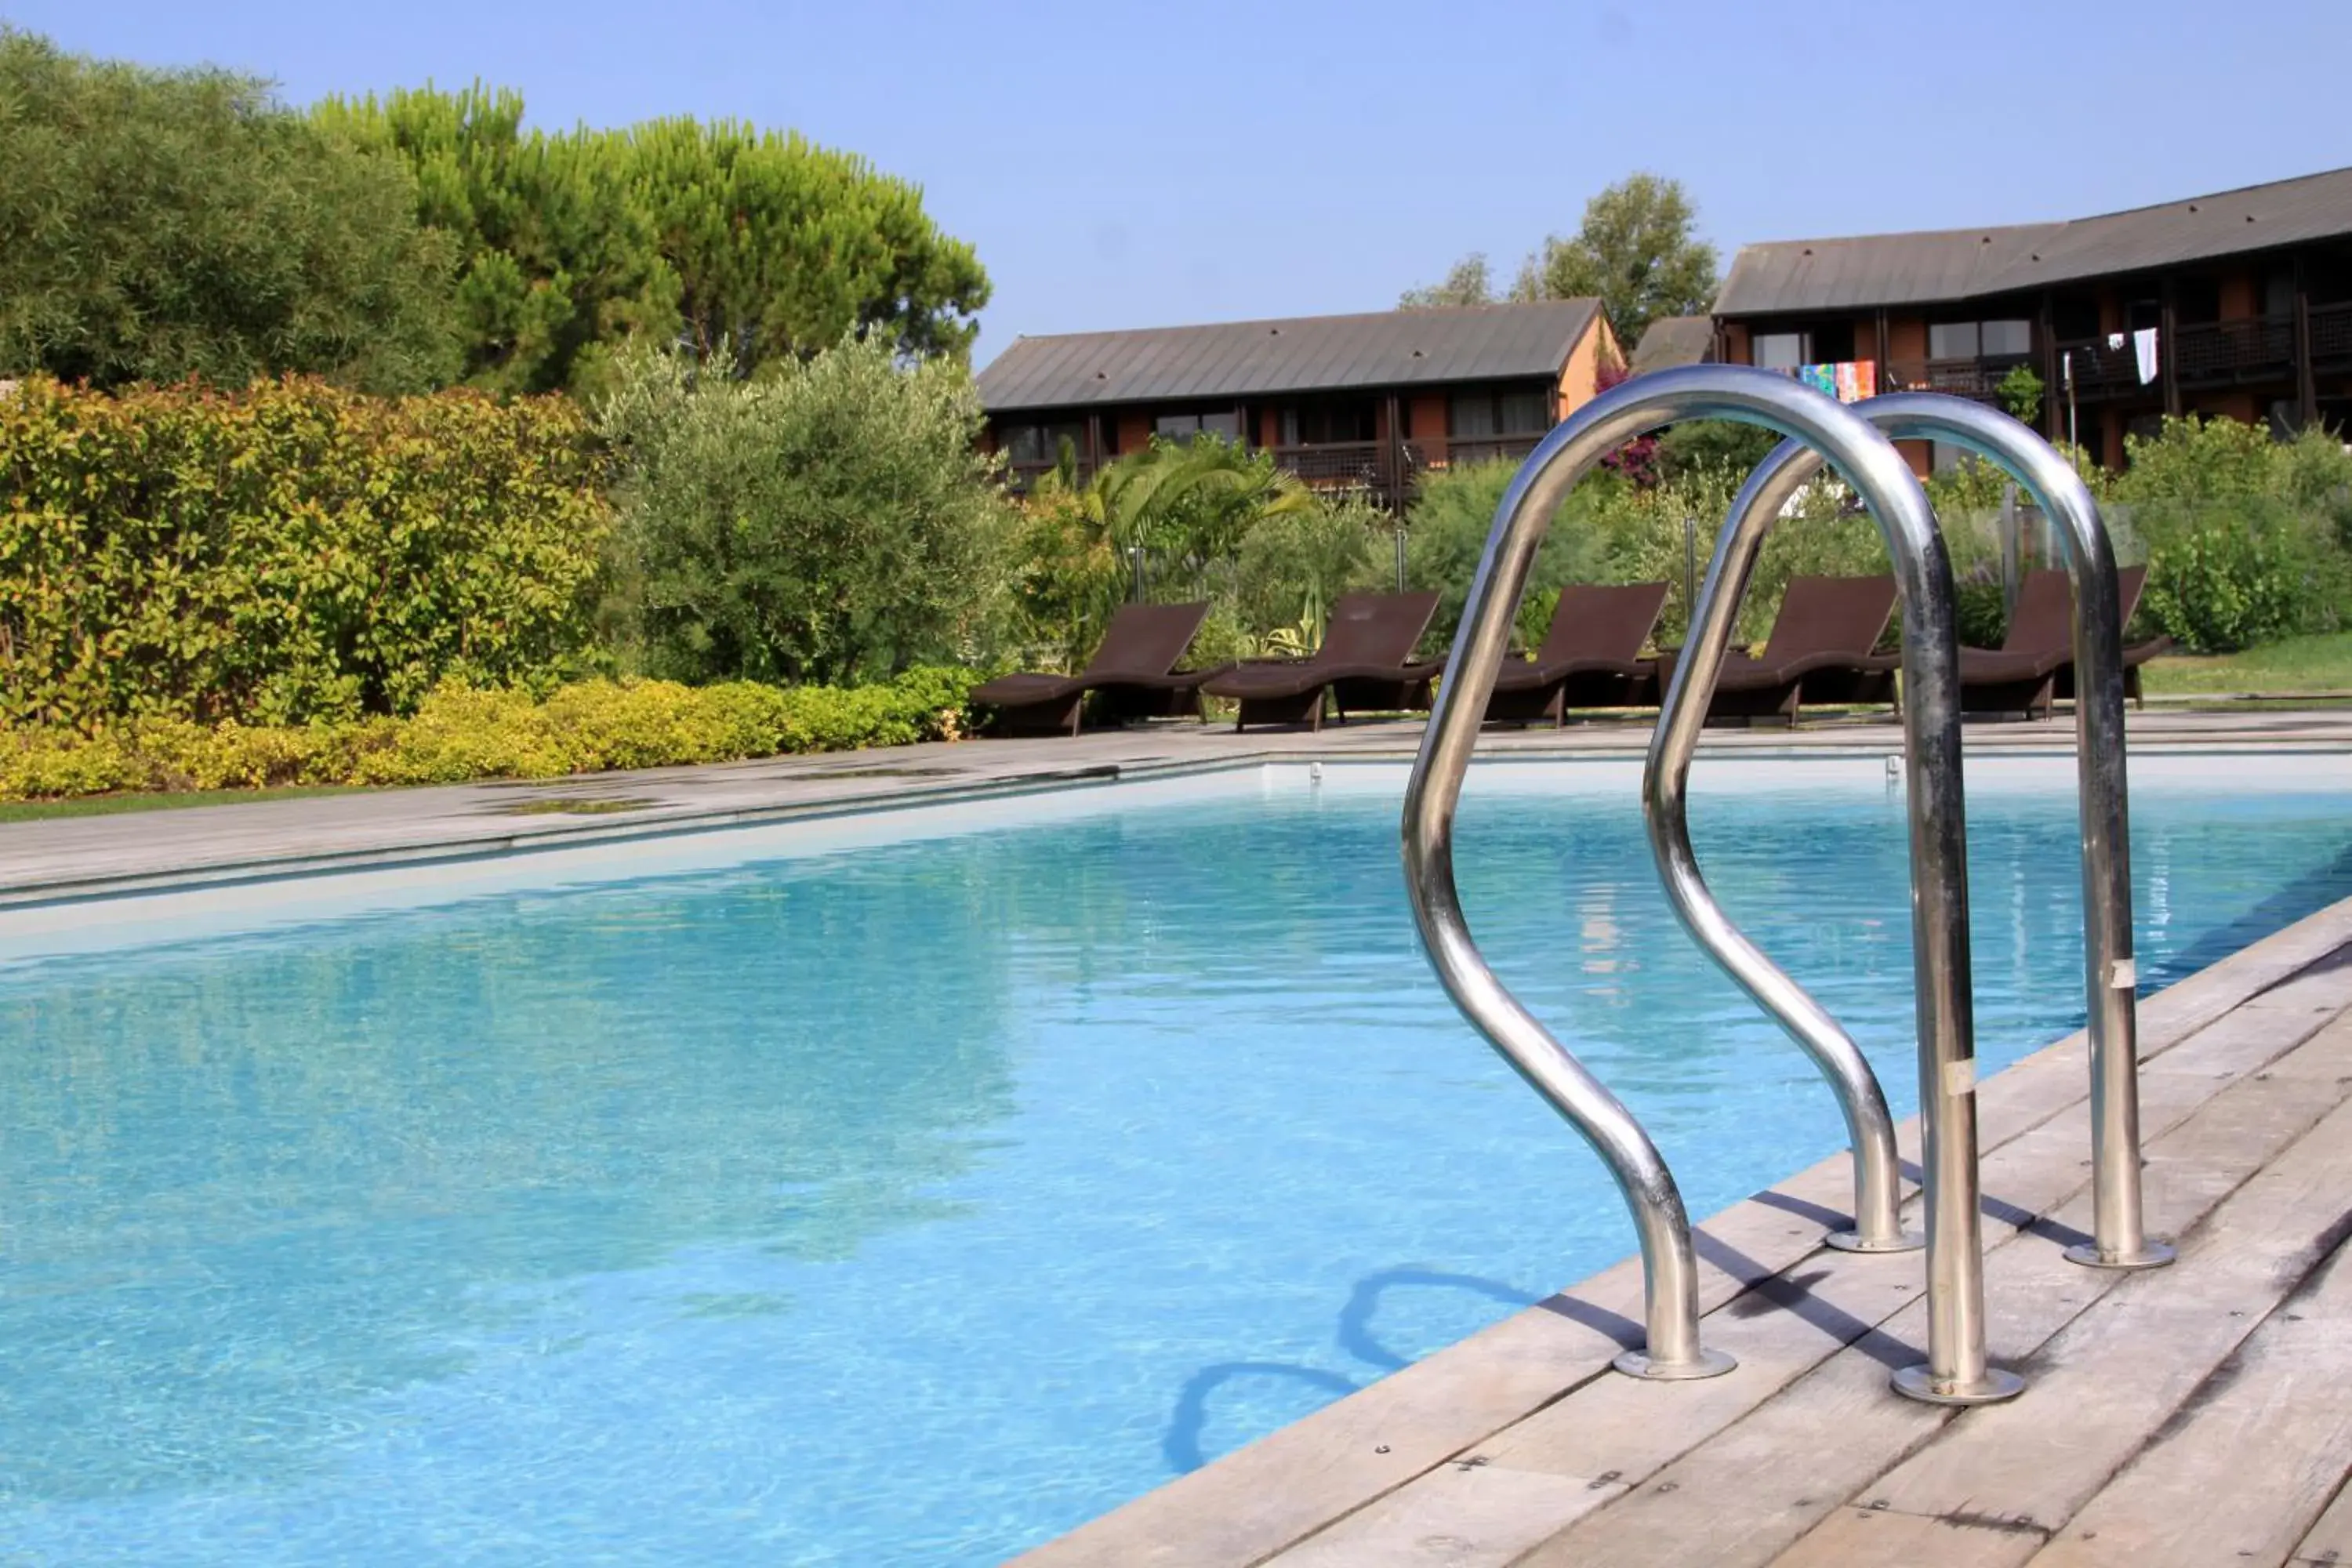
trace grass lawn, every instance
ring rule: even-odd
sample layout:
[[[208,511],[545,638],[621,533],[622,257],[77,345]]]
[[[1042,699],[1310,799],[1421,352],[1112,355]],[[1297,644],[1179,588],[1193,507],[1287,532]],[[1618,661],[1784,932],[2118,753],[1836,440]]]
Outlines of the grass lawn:
[[[2215,657],[2167,656],[2150,662],[2143,671],[2144,687],[2148,695],[2232,693],[2285,694],[2324,691],[2352,692],[2352,632],[2291,639],[2232,655]]]
[[[180,793],[143,793],[110,795],[55,801],[0,803],[0,823],[18,822],[110,815],[157,809],[191,807],[356,793],[362,786],[291,786],[268,789],[229,789]]]

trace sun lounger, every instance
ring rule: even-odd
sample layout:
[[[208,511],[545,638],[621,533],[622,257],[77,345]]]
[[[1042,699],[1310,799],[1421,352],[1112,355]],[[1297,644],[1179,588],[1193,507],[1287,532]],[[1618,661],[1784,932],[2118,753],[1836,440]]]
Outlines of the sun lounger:
[[[2030,572],[2021,584],[2001,649],[1961,649],[1960,661],[1964,711],[2050,715],[2055,700],[2074,697],[2072,588],[2067,572],[2057,568]],[[2169,637],[2160,637],[2124,648],[2126,691],[2130,699],[2141,698],[2139,667],[2172,646]],[[2128,626],[2146,584],[2146,567],[2119,568],[2117,579],[2121,624]]]
[[[1176,605],[1123,605],[1116,611],[1090,663],[1077,676],[1013,673],[984,683],[971,693],[971,702],[995,710],[993,730],[1003,734],[1079,733],[1088,693],[1098,694],[1101,717],[1114,723],[1127,719],[1197,713],[1199,688],[1220,668],[1178,673],[1173,670],[1209,613],[1207,603]]]
[[[1719,672],[1708,714],[1709,719],[1780,716],[1794,723],[1801,705],[1894,702],[1898,660],[1873,653],[1895,608],[1897,588],[1893,576],[1791,578],[1763,652],[1755,657],[1727,656]]]
[[[1442,661],[1410,662],[1412,653],[1434,614],[1439,597],[1433,591],[1400,594],[1352,594],[1342,596],[1331,610],[1323,644],[1313,658],[1302,660],[1255,661],[1234,667],[1203,684],[1206,693],[1238,701],[1236,730],[1254,723],[1303,722],[1320,729],[1327,692],[1341,722],[1349,711],[1428,708],[1432,682],[1443,668]]]
[[[1633,706],[1657,700],[1657,661],[1637,657],[1655,626],[1669,589],[1664,582],[1610,586],[1577,584],[1565,587],[1544,639],[1532,661],[1506,661],[1500,668],[1486,715],[1487,721],[1529,722],[1544,718],[1562,727],[1569,709]]]

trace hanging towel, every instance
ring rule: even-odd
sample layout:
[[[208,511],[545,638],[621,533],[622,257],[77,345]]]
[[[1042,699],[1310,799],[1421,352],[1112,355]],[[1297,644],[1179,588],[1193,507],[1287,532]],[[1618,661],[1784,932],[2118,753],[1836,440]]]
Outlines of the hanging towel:
[[[1858,389],[1857,374],[1860,367],[1856,362],[1839,362],[1834,368],[1835,395],[1841,403],[1853,403],[1862,395]]]
[[[1827,395],[1834,397],[1837,393],[1834,364],[1807,364],[1801,368],[1800,376],[1807,384]]]
[[[2106,342],[2107,347],[2112,350],[2120,350],[2125,346],[2126,335],[2121,332],[2112,332],[2107,335]]]
[[[2154,328],[2137,330],[2132,334],[2140,384],[2144,385],[2156,380],[2158,374],[2158,330]]]
[[[1854,364],[1856,394],[1856,400],[1865,400],[1876,395],[1877,389],[1875,384],[1876,361],[1867,362],[1858,362]]]

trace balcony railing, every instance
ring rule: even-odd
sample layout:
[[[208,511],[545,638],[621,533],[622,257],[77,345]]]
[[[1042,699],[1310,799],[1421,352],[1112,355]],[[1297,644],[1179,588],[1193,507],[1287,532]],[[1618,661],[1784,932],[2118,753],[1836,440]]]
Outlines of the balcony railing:
[[[1443,441],[1417,443],[1433,466],[1466,466],[1500,460],[1519,461],[1532,452],[1544,437],[1540,433],[1508,436],[1450,437]]]
[[[2059,380],[2049,390],[2050,395],[2063,399],[2067,394],[2066,367],[2071,361],[2073,395],[2080,402],[2133,395],[2157,384],[2155,377],[2142,380],[2135,342],[2126,332],[2114,342],[2107,336],[2056,343],[2055,360],[2060,367]]]
[[[2278,381],[2291,374],[2294,368],[2294,335],[2293,317],[2278,317],[2179,326],[2170,346],[2176,380],[2183,386]]]
[[[1894,360],[1880,362],[1877,391],[1926,391],[1998,403],[2000,384],[2019,366],[2032,364],[2032,355],[2009,355],[1934,358],[1920,360]]]
[[[1058,466],[1055,460],[1011,460],[1006,465],[1005,475],[1008,487],[1016,493],[1025,494],[1037,481]],[[1075,463],[1075,477],[1081,485],[1092,477],[1094,467],[1081,454]],[[1115,459],[1106,455],[1104,460],[1106,464]]]
[[[1389,491],[1395,483],[1395,455],[1388,442],[1364,440],[1276,446],[1266,448],[1278,466],[1316,489]]]
[[[1543,437],[1541,432],[1513,435],[1411,439],[1395,447],[1385,441],[1349,441],[1277,446],[1266,449],[1278,465],[1317,489],[1361,491],[1393,506],[1409,500],[1420,474],[1433,469],[1494,461],[1517,461],[1529,455]]]
[[[2310,307],[2309,311],[2310,354],[2314,368],[2336,372],[2352,369],[2352,302]]]

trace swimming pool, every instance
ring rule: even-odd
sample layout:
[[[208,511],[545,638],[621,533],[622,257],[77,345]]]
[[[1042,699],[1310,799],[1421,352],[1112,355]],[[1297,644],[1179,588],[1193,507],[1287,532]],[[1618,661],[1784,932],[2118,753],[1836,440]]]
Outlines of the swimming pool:
[[[1629,1253],[1631,1230],[1599,1164],[1457,1019],[1413,948],[1394,847],[1401,768],[1261,769],[811,825],[0,916],[0,1029],[13,1045],[0,1198],[0,1537],[28,1563],[988,1563],[1055,1534]],[[1465,907],[1498,973],[1645,1118],[1701,1215],[1841,1146],[1836,1111],[1807,1064],[1680,936],[1654,884],[1626,763],[1481,766],[1457,836]],[[1692,811],[1699,855],[1726,908],[1870,1049],[1899,1115],[1914,1103],[1901,802],[1867,759],[1699,765]],[[2136,763],[2134,847],[2143,982],[2157,986],[2352,891],[2352,772],[2340,757]],[[2062,763],[1970,764],[1979,1053],[1994,1067],[2076,1026],[2081,1009],[2072,778]]]

